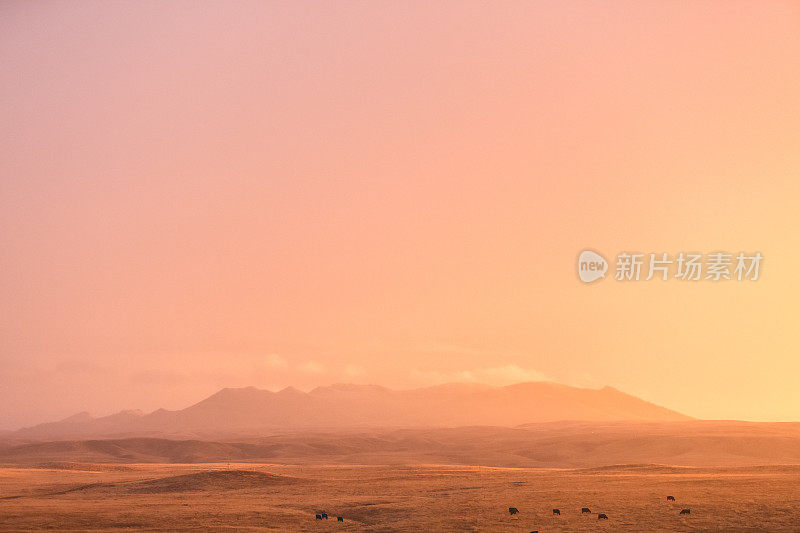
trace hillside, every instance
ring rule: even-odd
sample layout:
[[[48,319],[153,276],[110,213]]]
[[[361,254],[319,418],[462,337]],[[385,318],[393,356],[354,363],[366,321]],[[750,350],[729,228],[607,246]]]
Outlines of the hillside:
[[[682,422],[546,423],[531,424],[516,428],[478,427],[312,432],[296,432],[236,442],[217,442],[144,438],[35,442],[0,449],[0,463],[67,467],[75,463],[160,463],[259,462],[293,464],[453,464],[516,467],[594,467],[626,464],[630,465],[655,464],[709,467],[800,464],[800,424],[699,421]]]

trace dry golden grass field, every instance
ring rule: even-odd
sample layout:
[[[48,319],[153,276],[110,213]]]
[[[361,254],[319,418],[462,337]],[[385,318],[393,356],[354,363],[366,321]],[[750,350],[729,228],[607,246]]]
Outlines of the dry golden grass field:
[[[292,466],[244,463],[164,464],[117,464],[56,463],[32,467],[7,467],[0,469],[0,530],[9,531],[52,529],[70,530],[363,531],[690,531],[800,531],[800,467],[685,468],[681,467],[627,466],[584,469],[501,468],[433,465],[407,466]],[[316,512],[327,511],[329,520],[316,520]],[[519,514],[511,518],[508,507],[518,507]],[[598,520],[597,512],[608,514],[608,520]],[[581,507],[590,507],[592,514],[581,514]],[[676,502],[666,502],[666,495],[675,495]],[[553,516],[552,508],[560,508],[561,516]],[[678,514],[684,508],[692,509],[690,515]]]

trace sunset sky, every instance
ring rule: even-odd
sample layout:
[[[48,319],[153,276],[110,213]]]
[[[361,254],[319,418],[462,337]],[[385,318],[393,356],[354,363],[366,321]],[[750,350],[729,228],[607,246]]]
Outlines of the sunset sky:
[[[371,383],[405,389],[457,380],[501,385],[538,379],[594,388],[607,385],[696,417],[800,421],[800,207],[800,3],[787,1],[601,2],[555,0],[546,2],[0,2],[0,428],[13,429],[86,411],[102,416],[123,409],[183,408],[226,386],[308,389],[337,382]],[[586,247],[612,258],[619,252],[762,252],[761,278],[756,282],[601,281],[585,286],[576,277],[576,257]]]

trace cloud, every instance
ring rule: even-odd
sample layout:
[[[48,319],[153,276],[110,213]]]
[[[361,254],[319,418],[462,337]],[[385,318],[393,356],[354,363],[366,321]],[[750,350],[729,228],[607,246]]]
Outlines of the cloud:
[[[274,368],[288,368],[289,366],[287,360],[275,353],[269,353],[265,358],[265,363],[267,367]]]
[[[309,361],[302,364],[297,367],[299,371],[305,372],[311,374],[318,374],[323,373],[325,369],[323,365],[314,361]]]
[[[344,367],[344,374],[351,378],[358,377],[366,374],[366,370],[364,367],[357,365],[349,364]]]
[[[498,386],[508,385],[522,382],[537,381],[550,381],[546,375],[536,370],[523,368],[514,364],[505,365],[447,372],[414,370],[413,374],[415,378],[428,385],[445,383],[460,382],[480,383]]]
[[[547,377],[542,373],[538,371],[530,369],[525,369],[513,364],[489,368],[478,371],[479,375],[483,375],[492,380],[497,381],[506,381],[510,383],[514,383],[528,381],[546,381]]]
[[[515,359],[527,357],[528,353],[504,350],[500,355],[497,351],[476,349],[465,346],[441,343],[429,343],[425,344],[417,345],[414,350],[421,353],[438,354],[451,354],[463,356],[494,357],[502,356],[508,358]]]

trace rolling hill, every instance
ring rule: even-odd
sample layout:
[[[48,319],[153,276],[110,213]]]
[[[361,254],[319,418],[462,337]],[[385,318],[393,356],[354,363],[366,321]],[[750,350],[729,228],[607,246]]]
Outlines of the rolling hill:
[[[704,467],[800,464],[800,423],[758,423],[731,421],[693,421],[670,422],[563,422],[528,424],[516,428],[486,427],[379,429],[352,431],[301,431],[232,442],[143,438],[33,442],[0,449],[0,464],[35,465],[46,468],[75,468],[88,463],[165,463],[260,462],[286,464],[386,465],[441,464],[480,465],[504,467],[541,467],[584,468],[623,465],[636,469],[653,464]]]

